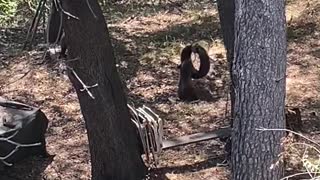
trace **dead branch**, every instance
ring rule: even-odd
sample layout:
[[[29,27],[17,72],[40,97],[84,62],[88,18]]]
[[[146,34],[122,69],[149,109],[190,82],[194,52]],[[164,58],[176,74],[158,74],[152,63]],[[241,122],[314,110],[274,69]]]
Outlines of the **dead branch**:
[[[308,172],[304,172],[302,173],[298,173],[287,176],[280,179],[281,180],[289,180],[289,179],[297,176],[309,174]],[[319,172],[310,172],[316,174]],[[317,178],[319,177],[314,177]],[[314,179],[313,177],[312,179]]]
[[[40,1],[37,8],[36,13],[32,21],[31,25],[28,30],[26,38],[23,46],[23,50],[25,50],[28,44],[29,37],[32,30],[31,41],[30,39],[30,43],[31,45],[34,38],[34,35],[37,30],[38,25],[41,17],[42,12],[43,13],[45,6],[46,0],[40,0]]]
[[[97,17],[92,8],[89,2],[89,0],[86,0],[86,2],[91,12],[95,19],[97,19]]]
[[[74,15],[73,15],[65,10],[64,9],[62,6],[62,4],[60,0],[54,0],[55,3],[58,8],[58,10],[61,10],[63,14],[68,15],[66,16],[71,17],[78,20],[80,19]]]
[[[95,99],[95,98],[92,93],[91,93],[89,89],[95,87],[99,86],[98,85],[98,83],[95,84],[90,86],[87,86],[81,79],[73,69],[74,68],[72,68],[68,66],[67,67],[72,73],[81,84],[83,88],[79,90],[82,91],[80,92],[86,91],[91,98],[94,99]]]

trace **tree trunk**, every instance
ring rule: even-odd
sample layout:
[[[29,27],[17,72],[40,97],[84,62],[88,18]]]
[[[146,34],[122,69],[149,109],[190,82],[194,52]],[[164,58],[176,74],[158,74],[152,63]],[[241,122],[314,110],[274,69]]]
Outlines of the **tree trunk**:
[[[232,80],[234,88],[235,101],[233,113],[232,152],[232,179],[239,180],[258,180],[262,179],[271,180],[279,180],[283,174],[282,163],[275,165],[278,160],[278,156],[281,151],[280,141],[284,134],[283,132],[275,131],[267,131],[263,132],[255,130],[260,127],[269,128],[285,128],[285,83],[286,61],[286,29],[284,1],[273,0],[267,1],[259,1],[244,0],[235,2],[235,56],[232,62]]]
[[[129,112],[126,106],[127,102],[115,64],[113,51],[106,23],[97,0],[80,1],[78,0],[64,0],[62,5],[65,11],[76,17],[64,15],[63,25],[65,32],[65,36],[68,47],[68,61],[67,65],[74,70],[79,77],[86,85],[90,86],[97,83],[98,87],[93,87],[89,89],[94,98],[90,97],[88,91],[82,91],[83,86],[73,73],[69,70],[69,77],[76,90],[80,104],[82,113],[86,123],[91,157],[92,175],[92,180],[139,180],[143,178],[146,172],[146,168],[139,152],[138,139],[136,135],[134,127],[129,118]]]
[[[227,56],[228,62],[231,62],[232,58],[233,60],[234,42],[234,25],[235,13],[234,0],[219,0],[217,1],[219,14],[220,23],[223,35],[223,39],[225,47],[227,51]]]
[[[235,9],[234,0],[218,0],[217,2],[219,15],[220,23],[223,36],[223,41],[227,52],[226,54],[227,60],[229,64],[229,69],[232,80],[232,72],[231,74],[232,66],[232,61],[234,57],[234,29]],[[231,107],[231,114],[232,114],[234,102],[234,98],[233,87],[231,83],[230,87]],[[231,127],[232,125],[232,118],[231,120]]]
[[[227,52],[226,55],[229,66],[230,77],[232,80],[232,72],[231,74],[232,66],[232,61],[234,57],[234,33],[235,35],[234,29],[235,9],[234,0],[217,0],[218,9],[220,22],[224,45]],[[231,146],[232,148],[231,139],[229,138],[224,138],[219,140],[227,143],[225,145],[226,157],[229,161],[231,157]],[[231,114],[233,114],[234,104],[234,99],[235,97],[232,83],[230,83],[230,88],[231,110]],[[230,127],[234,126],[233,125],[233,119],[231,116],[230,121]]]

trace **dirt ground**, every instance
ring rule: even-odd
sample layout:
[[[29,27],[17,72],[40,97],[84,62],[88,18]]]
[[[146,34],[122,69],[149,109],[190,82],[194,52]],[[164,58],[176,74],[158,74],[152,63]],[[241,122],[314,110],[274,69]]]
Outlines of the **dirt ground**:
[[[223,47],[216,4],[207,0],[180,3],[176,1],[152,5],[145,3],[138,3],[129,5],[123,2],[111,4],[106,11],[106,17],[111,35],[120,72],[128,97],[128,101],[134,103],[138,106],[144,104],[156,111],[165,122],[164,133],[165,139],[193,133],[209,131],[227,126],[229,122],[228,73],[225,51]],[[0,95],[9,99],[22,102],[42,108],[50,122],[46,136],[48,153],[53,156],[46,159],[38,157],[29,158],[13,167],[0,170],[0,180],[36,180],[40,179],[55,180],[85,180],[90,179],[90,158],[86,131],[75,91],[61,69],[60,62],[44,61],[42,57],[44,50],[40,45],[33,51],[20,52],[25,36],[25,30],[17,29],[1,29],[0,30]],[[320,123],[318,115],[320,111],[320,78],[320,3],[316,0],[302,1],[292,0],[287,2],[288,41],[287,86],[287,105],[293,107],[299,107],[302,112],[303,126],[307,136],[316,140],[320,140]],[[180,147],[164,151],[161,156],[159,166],[151,171],[151,179],[188,180],[219,180],[228,179],[230,173],[228,167],[220,165],[224,159],[224,144],[218,140],[204,142]],[[208,51],[212,66],[208,76],[194,82],[198,88],[201,101],[193,103],[182,103],[177,98],[177,86],[179,75],[177,68],[181,47],[200,40]],[[291,156],[287,169],[287,173],[304,171],[300,161],[291,161],[297,156]]]

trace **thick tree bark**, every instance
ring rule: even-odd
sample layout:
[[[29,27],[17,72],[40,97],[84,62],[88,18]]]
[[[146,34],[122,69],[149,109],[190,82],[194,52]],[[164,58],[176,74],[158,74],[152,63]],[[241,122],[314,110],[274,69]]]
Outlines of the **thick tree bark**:
[[[235,102],[233,113],[232,152],[232,179],[239,180],[258,180],[262,179],[273,180],[279,180],[283,174],[282,163],[270,168],[277,162],[279,153],[281,152],[280,140],[285,133],[270,131],[262,132],[255,130],[260,127],[269,128],[285,128],[285,83],[286,61],[286,38],[284,1],[273,0],[267,1],[261,1],[241,0],[235,2],[235,56],[232,62],[232,80],[234,87]]]
[[[95,98],[93,100],[86,91],[80,91],[83,87],[79,81],[72,73],[72,71],[69,72],[69,77],[76,90],[80,104],[82,113],[86,123],[91,157],[92,175],[92,180],[138,180],[142,179],[146,172],[146,168],[141,157],[139,152],[138,141],[133,124],[130,122],[126,99],[115,64],[113,51],[109,36],[108,29],[100,7],[96,0],[81,1],[77,0],[64,0],[62,5],[66,11],[78,19],[65,15],[63,23],[66,41],[68,45],[68,59],[72,59],[67,63],[77,74],[85,84],[89,86],[97,83],[98,86],[89,89]]]

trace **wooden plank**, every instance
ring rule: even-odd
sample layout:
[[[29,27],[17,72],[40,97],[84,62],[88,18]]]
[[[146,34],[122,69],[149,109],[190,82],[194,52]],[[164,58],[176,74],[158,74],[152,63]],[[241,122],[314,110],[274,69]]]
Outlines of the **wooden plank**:
[[[230,128],[223,128],[215,130],[209,132],[205,132],[197,133],[189,135],[183,136],[168,140],[164,140],[162,149],[164,150],[167,149],[174,147],[190,144],[204,141],[217,138],[221,138],[230,136],[231,130]]]

